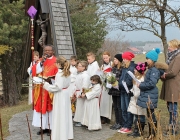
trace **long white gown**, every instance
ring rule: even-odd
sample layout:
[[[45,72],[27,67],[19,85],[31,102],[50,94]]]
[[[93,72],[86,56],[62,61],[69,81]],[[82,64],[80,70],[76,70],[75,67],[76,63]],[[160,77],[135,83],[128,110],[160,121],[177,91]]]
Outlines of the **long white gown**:
[[[52,129],[52,111],[48,111],[50,112],[46,112],[45,114],[42,114],[42,127],[43,131],[45,129],[50,129],[48,128]],[[34,110],[33,113],[32,125],[35,127],[41,127],[41,114],[40,112],[36,112],[36,110]],[[42,68],[39,62],[36,66],[36,73],[38,74],[42,72],[43,70],[43,66]],[[52,59],[53,57],[53,56],[49,58],[47,59]],[[31,94],[28,95],[32,97],[32,91]],[[28,72],[30,72],[30,69],[28,69]]]
[[[63,75],[62,70],[59,69],[59,70],[55,77],[55,83],[52,85],[46,82],[45,83],[43,87],[44,88],[48,91],[54,93],[53,104],[52,124],[52,140],[64,140],[73,139],[73,131],[72,116],[70,99],[69,94],[68,88],[70,84],[71,80],[71,78],[70,76],[66,77],[62,76]]]
[[[87,72],[88,71],[84,71],[80,73],[78,73],[75,84],[76,86],[76,91],[77,97],[80,95],[81,95],[83,87],[84,88],[86,89],[90,87],[90,78]],[[76,104],[76,109],[74,117],[73,121],[74,120],[76,122],[81,122],[83,117],[84,105],[84,99],[82,98],[77,98]]]
[[[97,130],[102,129],[100,117],[99,101],[99,97],[101,93],[101,85],[99,84],[97,84],[93,86],[90,92],[87,92],[86,95],[87,99],[85,99],[84,106],[84,108],[83,119],[81,123],[84,125],[88,126],[88,130]]]
[[[94,61],[94,62],[88,65],[87,71],[90,77],[97,74],[97,71],[100,69],[98,64],[97,61]]]
[[[105,118],[111,119],[112,107],[112,95],[111,97],[108,93],[109,90],[105,87],[103,85],[102,89],[102,93],[100,99],[100,116],[107,117]],[[103,64],[103,66],[101,68],[102,71],[106,71],[107,69],[111,68],[112,63],[107,64],[109,65]]]
[[[69,94],[71,98],[72,96],[73,95],[75,91],[74,92],[75,87],[75,83],[77,75],[77,68],[76,67],[71,65],[70,67],[71,77],[71,83],[69,87]]]

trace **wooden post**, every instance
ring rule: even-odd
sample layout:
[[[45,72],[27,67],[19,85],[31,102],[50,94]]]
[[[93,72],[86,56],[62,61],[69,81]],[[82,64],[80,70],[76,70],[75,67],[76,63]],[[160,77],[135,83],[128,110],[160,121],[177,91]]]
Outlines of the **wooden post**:
[[[28,125],[29,134],[30,136],[30,140],[32,140],[30,127],[28,117],[27,113],[26,116],[26,117]]]
[[[0,112],[0,128],[1,136],[1,140],[3,140],[3,136],[2,127],[1,114]]]

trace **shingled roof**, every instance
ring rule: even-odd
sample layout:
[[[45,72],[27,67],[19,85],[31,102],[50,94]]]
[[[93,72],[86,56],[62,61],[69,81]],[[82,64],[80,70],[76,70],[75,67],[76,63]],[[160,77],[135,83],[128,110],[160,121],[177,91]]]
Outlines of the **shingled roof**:
[[[73,55],[76,53],[75,50],[74,42],[73,37],[72,31],[71,24],[70,20],[68,7],[66,2],[68,2],[65,0],[49,0],[50,14],[51,31],[54,44],[54,46],[57,46],[56,51],[57,54],[62,55],[66,58],[68,59]]]

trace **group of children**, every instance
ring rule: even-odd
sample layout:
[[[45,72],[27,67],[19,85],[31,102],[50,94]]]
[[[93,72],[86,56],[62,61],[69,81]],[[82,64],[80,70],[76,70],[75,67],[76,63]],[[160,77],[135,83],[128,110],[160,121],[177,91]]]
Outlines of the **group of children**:
[[[68,64],[67,60],[61,57],[57,58],[56,64],[59,70],[55,78],[55,83],[52,85],[46,82],[43,87],[47,90],[51,92],[57,92],[61,94],[55,94],[53,101],[53,113],[56,117],[53,121],[55,125],[57,121],[63,124],[63,127],[59,126],[53,126],[54,130],[57,129],[60,131],[66,126],[67,131],[72,131],[72,115],[69,109],[70,98],[76,100],[76,108],[73,120],[74,120],[76,126],[86,126],[88,130],[98,130],[102,129],[101,124],[105,123],[109,123],[111,119],[112,106],[114,107],[116,123],[109,128],[117,131],[121,133],[129,133],[128,136],[140,136],[139,129],[143,132],[145,124],[145,115],[147,114],[148,117],[152,116],[153,122],[156,127],[157,121],[154,113],[154,109],[157,108],[158,96],[158,90],[156,86],[157,83],[160,78],[160,71],[155,67],[155,63],[158,59],[159,49],[154,50],[150,51],[146,54],[146,62],[142,63],[135,64],[132,60],[135,56],[132,52],[125,52],[122,54],[116,54],[112,63],[110,53],[106,51],[102,53],[103,64],[100,68],[95,58],[95,54],[91,52],[87,53],[87,61],[77,60],[76,56],[72,56],[70,60],[70,67]],[[113,73],[118,81],[118,88],[113,87],[110,83],[109,85],[106,77],[109,73]],[[155,131],[152,127],[152,124],[149,124],[149,134],[151,138],[151,134],[155,135]],[[132,72],[137,80],[135,80],[128,73],[128,71]],[[64,115],[58,113],[59,108],[63,112],[68,112]],[[54,139],[59,132],[52,132]],[[133,133],[130,133],[133,124],[134,120],[134,129]],[[62,93],[67,93],[66,89],[68,89],[68,96]],[[70,70],[71,73],[67,72]]]
[[[77,72],[78,72],[74,86],[76,87],[76,90],[72,96],[76,96],[77,100],[76,105],[76,110],[74,120],[76,122],[75,126],[86,126],[90,130],[97,130],[101,129],[101,123],[108,123],[111,119],[112,103],[114,108],[115,114],[116,123],[109,128],[117,131],[121,133],[129,133],[128,136],[133,136],[135,137],[140,136],[140,132],[143,132],[145,125],[145,115],[152,118],[153,124],[148,123],[149,127],[149,137],[155,136],[155,126],[157,126],[157,121],[155,116],[154,109],[157,108],[158,96],[158,90],[156,85],[165,68],[161,67],[156,69],[155,62],[157,65],[158,56],[160,52],[159,48],[154,50],[150,51],[146,54],[146,62],[142,63],[135,64],[132,60],[135,56],[132,52],[125,52],[121,55],[122,54],[116,54],[112,63],[111,61],[111,57],[109,52],[103,52],[102,56],[103,60],[103,64],[99,69],[97,62],[93,53],[88,53],[87,57],[89,64],[85,64],[85,61],[79,61],[77,65]],[[106,77],[108,73],[113,73],[118,81],[119,88],[118,89],[112,86],[107,86],[107,81]],[[135,75],[136,80],[135,81],[129,73],[128,75],[128,70]],[[87,93],[83,92],[83,89],[90,89]],[[133,133],[131,129],[133,124],[133,123],[134,120],[134,128]],[[95,78],[97,80],[92,80]]]

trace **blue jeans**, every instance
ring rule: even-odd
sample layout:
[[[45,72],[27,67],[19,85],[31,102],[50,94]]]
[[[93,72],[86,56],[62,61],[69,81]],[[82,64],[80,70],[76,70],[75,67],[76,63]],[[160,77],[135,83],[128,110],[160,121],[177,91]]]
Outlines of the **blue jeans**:
[[[128,128],[131,129],[133,122],[133,114],[129,112],[127,112],[128,107],[129,105],[130,99],[131,97],[125,92],[121,92],[121,107],[123,120],[122,124],[124,128]]]
[[[177,115],[177,109],[178,105],[177,102],[172,103],[174,102],[167,102],[168,109],[170,117],[169,120],[169,125],[170,123],[173,127],[175,125],[177,120],[176,121]]]

